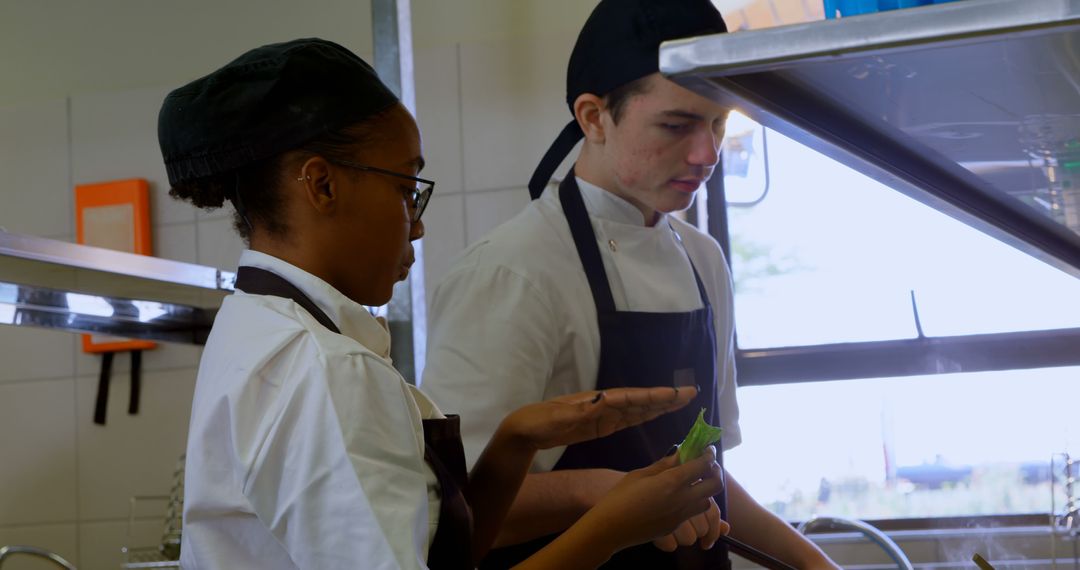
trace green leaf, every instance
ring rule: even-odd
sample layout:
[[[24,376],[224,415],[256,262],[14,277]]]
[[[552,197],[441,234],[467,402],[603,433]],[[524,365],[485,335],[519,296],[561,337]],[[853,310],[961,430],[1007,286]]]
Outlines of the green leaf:
[[[704,419],[705,408],[702,408],[685,439],[679,447],[679,463],[682,464],[701,456],[707,446],[719,441],[722,433],[722,428],[709,425]]]

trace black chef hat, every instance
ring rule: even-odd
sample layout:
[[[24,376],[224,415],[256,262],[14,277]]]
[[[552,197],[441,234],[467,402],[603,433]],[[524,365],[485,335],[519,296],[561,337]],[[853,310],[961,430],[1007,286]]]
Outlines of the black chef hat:
[[[618,87],[659,71],[659,46],[662,41],[727,32],[727,28],[719,13],[709,0],[602,0],[593,11],[578,36],[568,67],[566,100],[572,114],[574,101],[585,92],[602,97]],[[538,198],[557,167],[584,135],[576,121],[572,120],[562,131],[544,156],[528,184],[533,199]]]
[[[297,147],[308,141],[362,120],[386,109],[398,101],[397,97],[384,85],[370,65],[342,46],[325,40],[310,38],[263,46],[247,52],[218,70],[173,91],[166,97],[159,114],[158,138],[171,185],[229,171]]]

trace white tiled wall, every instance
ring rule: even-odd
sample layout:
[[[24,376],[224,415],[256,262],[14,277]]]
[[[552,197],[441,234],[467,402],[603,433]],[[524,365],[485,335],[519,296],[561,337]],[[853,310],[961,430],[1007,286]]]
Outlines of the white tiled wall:
[[[81,520],[119,519],[128,516],[128,498],[133,495],[151,495],[167,493],[178,457],[183,453],[186,440],[186,427],[190,411],[195,377],[191,368],[157,372],[143,371],[139,414],[127,415],[130,382],[124,375],[116,375],[111,382],[107,411],[107,425],[101,426],[92,423],[94,403],[98,385],[98,376],[77,377],[75,384],[77,421],[80,427],[78,437],[78,503]]]
[[[147,179],[150,184],[151,219],[155,225],[161,225],[195,221],[195,209],[186,203],[168,198],[169,186],[157,142],[157,115],[168,88],[147,88],[136,90],[74,96],[71,100],[72,169],[75,184],[81,184],[135,177]]]
[[[537,162],[562,128],[572,118],[565,102],[565,71],[575,36],[529,37],[465,44],[460,47],[461,63],[463,149],[466,188],[471,191],[521,187],[526,184]]]
[[[12,108],[0,109],[0,170],[4,195],[3,206],[0,210],[0,226],[11,232],[44,235],[73,234],[72,193],[56,191],[69,187],[68,118],[67,99],[56,99],[27,104]]]
[[[4,453],[0,468],[0,525],[43,524],[76,520],[76,451],[75,388],[73,380],[69,378],[13,382],[0,385],[0,414],[5,428],[0,433],[0,448]]]
[[[526,186],[539,159],[571,116],[565,102],[565,70],[576,32],[537,30],[530,34],[460,42],[451,47],[418,50],[415,55],[417,110],[429,166],[424,174],[437,181],[434,197],[426,214],[425,263],[426,289],[429,299],[437,284],[462,249],[520,211],[530,201]],[[571,163],[568,159],[559,171],[564,173]]]
[[[0,545],[27,544],[54,550],[81,568],[118,568],[121,545],[150,546],[160,539],[164,521],[164,502],[135,525],[136,542],[126,539],[129,496],[168,493],[176,461],[185,446],[187,422],[200,349],[196,346],[164,344],[144,354],[140,414],[127,415],[130,357],[124,353],[115,358],[105,427],[92,423],[101,357],[82,353],[78,335],[54,330],[0,326]],[[159,257],[233,267],[239,251],[239,239],[227,233],[228,218],[199,220],[191,206],[171,200],[156,140],[156,115],[166,88],[143,88],[107,93],[82,94],[55,101],[35,102],[0,110],[0,169],[6,182],[0,185],[0,227],[15,232],[70,240],[73,233],[73,184],[137,177],[150,181],[154,253]],[[5,569],[50,568],[36,559],[21,556],[5,561]]]

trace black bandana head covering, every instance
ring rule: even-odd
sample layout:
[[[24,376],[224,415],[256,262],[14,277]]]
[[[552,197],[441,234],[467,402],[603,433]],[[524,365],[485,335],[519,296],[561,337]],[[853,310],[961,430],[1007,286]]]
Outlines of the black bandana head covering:
[[[566,100],[572,114],[574,101],[585,92],[603,97],[616,88],[659,71],[659,47],[662,41],[727,32],[727,28],[719,13],[709,0],[602,0],[593,11],[581,31],[571,55],[567,72]],[[533,199],[538,198],[557,167],[584,135],[576,121],[572,120],[563,130],[544,156],[530,180],[529,189]]]
[[[214,72],[173,91],[165,99],[159,114],[158,137],[169,180],[172,185],[232,170],[297,147],[317,137],[363,120],[393,106],[399,100],[381,81],[370,65],[345,48],[333,42],[313,38],[268,45],[251,50]]]

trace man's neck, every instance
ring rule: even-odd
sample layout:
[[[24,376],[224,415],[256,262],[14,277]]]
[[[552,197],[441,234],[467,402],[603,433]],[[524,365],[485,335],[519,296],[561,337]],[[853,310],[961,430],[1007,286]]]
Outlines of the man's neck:
[[[660,213],[630,196],[626,195],[618,190],[619,186],[616,175],[612,172],[605,175],[605,171],[595,167],[587,157],[587,153],[583,151],[574,167],[574,172],[576,176],[589,183],[624,200],[633,205],[641,212],[644,225],[651,227],[656,225],[660,218]]]

